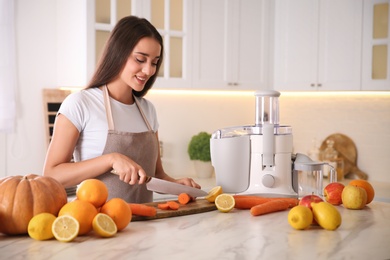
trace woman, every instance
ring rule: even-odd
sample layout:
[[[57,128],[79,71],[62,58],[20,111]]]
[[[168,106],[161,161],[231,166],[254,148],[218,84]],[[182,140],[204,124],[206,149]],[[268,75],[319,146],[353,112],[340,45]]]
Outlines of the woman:
[[[164,172],[159,153],[158,130],[158,123],[154,106],[147,100],[143,98],[155,81],[163,58],[163,43],[161,35],[147,20],[129,16],[120,20],[113,30],[107,43],[101,59],[91,81],[86,89],[68,96],[61,105],[55,122],[53,135],[47,154],[44,167],[44,175],[55,178],[66,187],[76,185],[85,179],[94,178],[100,179],[105,182],[109,190],[109,198],[120,197],[129,202],[149,202],[153,199],[152,192],[146,190],[144,183],[147,175],[190,186],[201,188],[192,178],[174,179]],[[71,162],[73,156],[74,162]]]

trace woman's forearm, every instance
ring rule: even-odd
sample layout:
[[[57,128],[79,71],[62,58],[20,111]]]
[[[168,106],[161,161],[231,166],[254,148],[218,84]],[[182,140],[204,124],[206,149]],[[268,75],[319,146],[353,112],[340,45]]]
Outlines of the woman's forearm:
[[[72,162],[62,163],[55,166],[50,166],[46,165],[43,174],[45,176],[49,176],[55,179],[61,183],[64,187],[68,187],[73,186],[78,184],[85,179],[94,178],[98,176],[111,170],[112,166],[112,160],[113,154],[107,154],[94,158],[79,162]]]

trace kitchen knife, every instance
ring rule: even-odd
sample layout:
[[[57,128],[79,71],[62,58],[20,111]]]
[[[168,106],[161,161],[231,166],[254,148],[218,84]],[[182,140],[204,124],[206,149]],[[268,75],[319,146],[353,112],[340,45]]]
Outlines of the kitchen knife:
[[[208,193],[200,189],[168,181],[148,176],[146,182],[146,186],[148,190],[160,193],[178,195],[182,193],[186,193],[192,197],[203,197],[207,195],[208,195]]]
[[[147,175],[146,184],[146,188],[151,191],[167,194],[178,195],[181,193],[186,193],[192,197],[203,197],[207,195],[208,195],[208,193],[200,189],[168,181],[148,176]],[[110,173],[117,174],[117,172],[113,169]]]

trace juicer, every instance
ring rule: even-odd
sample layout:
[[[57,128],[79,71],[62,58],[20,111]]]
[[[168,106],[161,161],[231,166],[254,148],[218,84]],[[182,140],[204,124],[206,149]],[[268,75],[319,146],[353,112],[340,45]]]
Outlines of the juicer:
[[[236,194],[260,194],[270,196],[298,197],[298,174],[294,169],[294,162],[311,162],[310,158],[301,154],[296,155],[292,153],[293,149],[293,143],[292,128],[288,126],[279,125],[279,92],[270,90],[255,92],[256,104],[255,125],[239,126],[223,128],[216,131],[211,135],[210,144],[211,162],[215,169],[216,183],[218,186],[222,186],[224,192]]]

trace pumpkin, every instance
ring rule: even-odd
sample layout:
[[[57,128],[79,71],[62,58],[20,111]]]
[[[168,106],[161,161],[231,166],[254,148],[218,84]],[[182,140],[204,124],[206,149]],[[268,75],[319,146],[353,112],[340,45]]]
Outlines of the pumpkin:
[[[22,176],[10,176],[0,179],[0,232],[10,235],[25,234],[27,233],[28,224],[32,217],[43,212],[51,213],[57,216],[59,211],[67,202],[67,195],[64,187],[56,180],[54,178],[41,176],[33,174]]]

